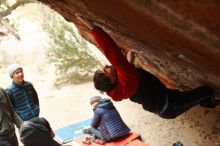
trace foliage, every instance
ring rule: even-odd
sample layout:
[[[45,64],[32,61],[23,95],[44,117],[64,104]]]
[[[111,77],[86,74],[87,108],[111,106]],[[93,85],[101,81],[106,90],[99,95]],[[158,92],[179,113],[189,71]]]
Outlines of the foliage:
[[[71,24],[67,22],[59,15],[55,14],[51,14],[49,18],[47,18],[48,21],[43,25],[43,29],[47,31],[53,41],[52,41],[51,45],[48,50],[48,55],[50,62],[55,64],[56,69],[56,73],[58,77],[56,84],[58,86],[62,84],[71,83],[80,83],[87,82],[92,79],[91,78],[93,75],[94,71],[102,66],[100,62],[95,58],[93,56],[88,48],[88,45],[86,41],[78,34],[74,28],[73,24]]]

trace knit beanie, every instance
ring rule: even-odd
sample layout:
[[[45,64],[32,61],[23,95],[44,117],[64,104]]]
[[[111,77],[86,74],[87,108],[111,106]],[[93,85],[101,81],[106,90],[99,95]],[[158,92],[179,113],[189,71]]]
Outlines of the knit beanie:
[[[9,64],[7,71],[8,69],[8,73],[11,78],[12,78],[14,73],[17,69],[22,68],[20,65],[16,64],[11,64],[10,66]]]
[[[96,102],[100,102],[102,99],[102,97],[100,96],[95,96],[91,98],[90,99],[90,103],[91,105]]]

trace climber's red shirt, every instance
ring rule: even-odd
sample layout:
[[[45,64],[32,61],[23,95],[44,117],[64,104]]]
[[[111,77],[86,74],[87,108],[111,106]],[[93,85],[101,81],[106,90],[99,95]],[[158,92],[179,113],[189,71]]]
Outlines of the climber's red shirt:
[[[107,93],[114,101],[121,101],[119,100],[130,98],[137,90],[139,86],[140,76],[138,72],[134,66],[128,62],[126,58],[121,52],[121,51],[111,37],[100,28],[96,27],[92,30],[92,34],[99,48],[104,54],[111,64],[116,68],[118,79],[118,85],[111,91]]]

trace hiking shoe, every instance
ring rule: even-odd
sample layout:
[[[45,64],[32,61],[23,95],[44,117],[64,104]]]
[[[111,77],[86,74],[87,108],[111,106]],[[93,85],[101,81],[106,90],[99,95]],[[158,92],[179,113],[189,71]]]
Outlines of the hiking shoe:
[[[96,139],[94,142],[98,144],[103,145],[106,143],[105,141],[100,139]]]
[[[182,146],[184,145],[180,142],[177,142],[172,145],[173,146]]]
[[[90,137],[86,136],[85,139],[82,140],[82,143],[85,144],[90,145],[92,143],[92,139]]]
[[[83,126],[82,131],[87,134],[91,134],[91,132],[89,128],[90,127],[84,127]]]

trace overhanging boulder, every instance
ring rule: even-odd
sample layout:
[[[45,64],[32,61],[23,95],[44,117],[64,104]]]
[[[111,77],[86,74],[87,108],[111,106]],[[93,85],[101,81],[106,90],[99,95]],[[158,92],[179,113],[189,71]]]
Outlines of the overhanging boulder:
[[[219,17],[220,13],[220,1],[216,0],[206,1],[177,1],[167,0],[165,1],[151,0],[94,0],[96,1],[87,0],[38,0],[48,5],[63,16],[67,20],[74,23],[85,38],[91,42],[89,35],[78,21],[75,16],[76,13],[86,16],[107,31],[125,53],[131,49],[135,49],[138,53],[138,64],[147,70],[158,76],[166,85],[183,90],[193,88],[202,84],[208,84],[215,88],[217,93],[220,89],[220,28],[220,21]]]

